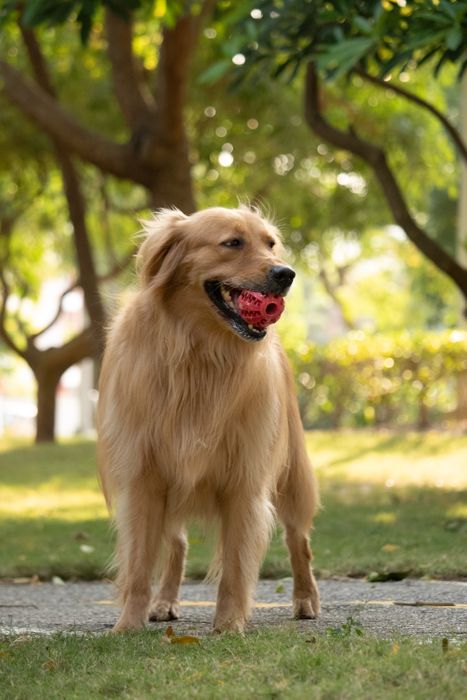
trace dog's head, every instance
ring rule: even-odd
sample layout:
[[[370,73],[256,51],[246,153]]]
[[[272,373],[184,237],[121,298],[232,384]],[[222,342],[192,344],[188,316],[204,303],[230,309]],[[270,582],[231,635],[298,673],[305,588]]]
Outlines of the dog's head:
[[[250,341],[261,340],[266,334],[267,321],[251,322],[245,309],[245,297],[251,301],[264,297],[267,302],[271,296],[278,297],[278,306],[282,305],[281,297],[287,294],[296,273],[282,261],[283,249],[278,230],[257,212],[246,207],[227,209],[216,207],[187,216],[176,210],[161,210],[145,227],[147,236],[138,253],[140,279],[143,286],[154,291],[172,314],[191,318],[196,324],[224,331],[232,331],[243,339]],[[273,320],[280,315],[280,311],[270,316]]]

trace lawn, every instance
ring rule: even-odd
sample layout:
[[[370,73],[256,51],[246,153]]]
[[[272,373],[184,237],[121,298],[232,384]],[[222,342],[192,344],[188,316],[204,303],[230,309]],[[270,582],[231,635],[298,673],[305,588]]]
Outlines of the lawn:
[[[0,639],[0,685],[4,697],[10,700],[66,700],[112,697],[139,699],[154,698],[246,698],[336,698],[348,700],[367,698],[423,700],[442,697],[447,700],[464,697],[467,668],[467,643],[436,639],[377,640],[362,634],[358,627],[348,626],[317,636],[300,633],[291,627],[273,631],[267,629],[242,636],[204,637],[196,643],[178,644],[164,643],[162,633],[146,632],[116,636],[31,638]]]
[[[369,576],[374,579],[421,576],[467,578],[467,438],[440,433],[406,434],[359,432],[314,432],[307,435],[310,453],[317,469],[322,493],[323,508],[317,519],[313,543],[316,571],[323,577],[334,575]],[[94,443],[81,441],[66,444],[34,446],[6,443],[0,444],[0,577],[38,576],[43,579],[59,576],[65,579],[91,579],[103,576],[112,550],[113,536],[95,474]],[[205,573],[214,542],[198,528],[190,529],[190,550],[187,575],[200,578]],[[289,575],[289,564],[280,534],[276,533],[263,566],[263,575],[280,577]]]

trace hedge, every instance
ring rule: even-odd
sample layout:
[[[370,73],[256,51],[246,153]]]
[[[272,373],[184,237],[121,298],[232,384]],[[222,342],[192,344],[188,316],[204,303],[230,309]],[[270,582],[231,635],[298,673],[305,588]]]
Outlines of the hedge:
[[[449,418],[461,417],[467,407],[458,405],[459,387],[461,382],[467,383],[467,332],[458,330],[440,332],[404,333],[389,335],[367,335],[357,331],[323,346],[305,342],[288,352],[297,377],[300,408],[305,427],[309,427],[412,426],[423,429]]]

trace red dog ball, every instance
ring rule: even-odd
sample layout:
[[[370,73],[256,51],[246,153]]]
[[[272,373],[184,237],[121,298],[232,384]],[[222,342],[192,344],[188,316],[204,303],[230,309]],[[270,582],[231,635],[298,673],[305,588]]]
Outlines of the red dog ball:
[[[260,292],[247,290],[245,289],[240,294],[237,300],[237,305],[238,311],[245,322],[258,328],[263,329],[279,320],[285,306],[283,297],[269,294],[264,294]]]

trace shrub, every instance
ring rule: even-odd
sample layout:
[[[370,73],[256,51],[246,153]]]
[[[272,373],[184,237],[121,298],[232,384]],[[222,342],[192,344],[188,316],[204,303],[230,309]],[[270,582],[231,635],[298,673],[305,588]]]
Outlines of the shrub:
[[[348,427],[388,425],[392,426],[411,425],[422,429],[446,417],[456,415],[458,382],[467,380],[467,331],[452,330],[440,332],[401,333],[389,335],[366,335],[362,332],[355,332],[324,346],[302,343],[289,352],[298,383],[299,403],[305,427]]]

